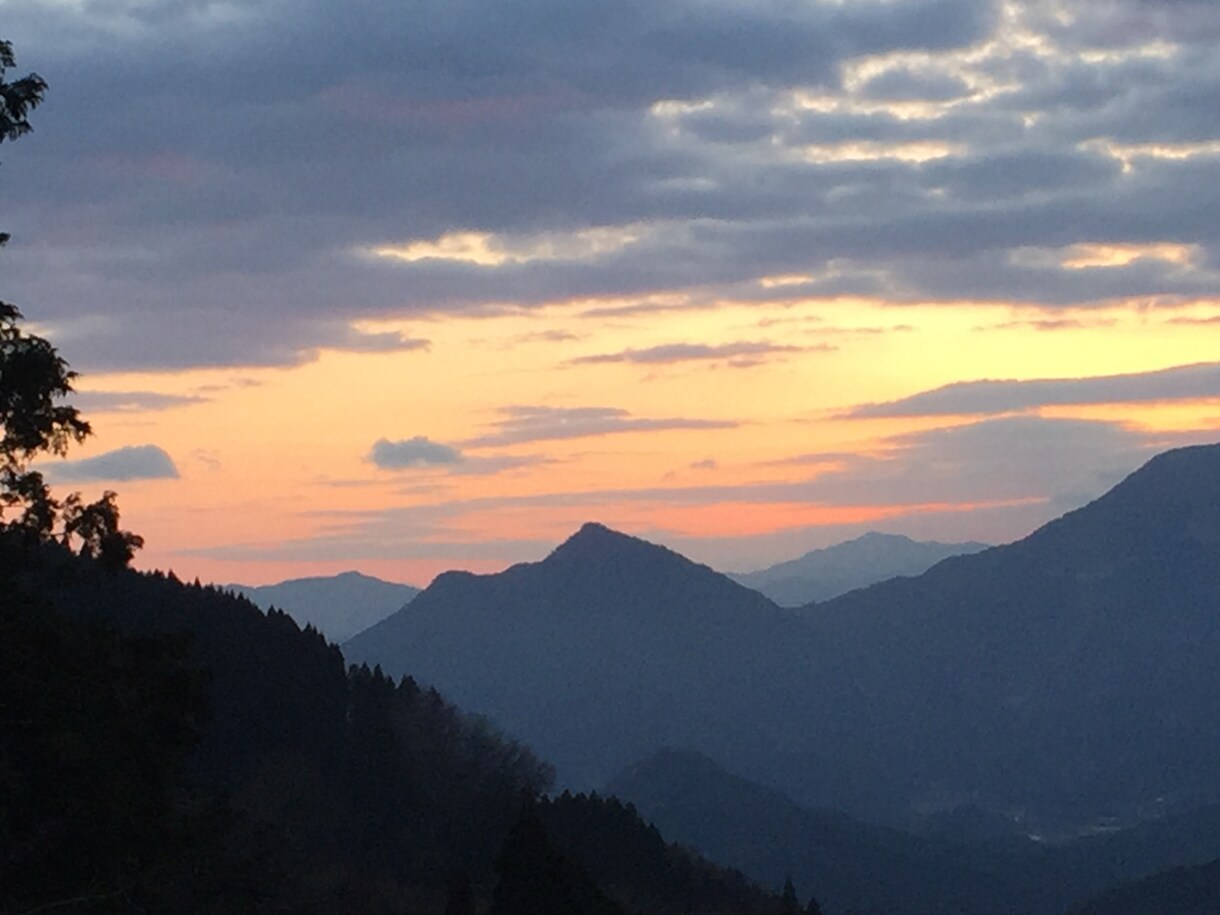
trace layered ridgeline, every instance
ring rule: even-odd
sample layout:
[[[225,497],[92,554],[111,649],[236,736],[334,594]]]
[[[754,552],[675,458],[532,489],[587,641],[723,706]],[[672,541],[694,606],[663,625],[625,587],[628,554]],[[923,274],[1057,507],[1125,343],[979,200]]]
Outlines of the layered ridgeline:
[[[943,822],[935,833],[920,836],[856,821],[839,812],[803,807],[776,791],[730,774],[707,757],[689,750],[665,749],[629,766],[606,786],[606,791],[635,806],[639,813],[673,839],[696,848],[715,861],[735,867],[767,884],[778,886],[789,876],[800,893],[815,893],[824,912],[884,912],[893,915],[937,915],[951,911],[979,915],[1062,915],[1073,905],[1123,881],[1142,878],[1170,865],[1207,863],[1220,854],[1220,808],[1212,807],[1058,845],[995,835],[983,838],[977,821],[965,830]],[[1150,907],[1131,912],[1179,911]]]
[[[1134,818],[1220,798],[1220,665],[1220,474],[1220,445],[1182,449],[1159,456],[1100,499],[1013,544],[943,561],[918,578],[897,578],[800,611],[784,611],[758,594],[660,547],[589,524],[543,561],[487,576],[444,574],[403,610],[347,643],[350,656],[397,672],[410,670],[533,744],[558,767],[561,784],[594,785],[664,744],[695,747],[750,778],[781,788],[801,803],[843,808],[868,818],[908,822],[913,813],[935,814],[966,803],[1003,815],[1021,830],[1077,829],[1101,818]]]
[[[342,642],[394,613],[416,596],[421,589],[408,585],[385,581],[353,571],[331,576],[294,579],[266,586],[225,585],[223,589],[242,595],[264,610],[275,608],[287,613],[302,627],[311,625],[329,639],[336,642]]]
[[[979,542],[945,543],[934,541],[916,541],[901,535],[870,532],[857,538],[829,547],[811,551],[798,558],[752,572],[730,574],[734,580],[763,594],[781,606],[795,607],[830,599],[850,591],[898,576],[917,576],[942,560],[953,556],[980,552],[990,546]]]
[[[0,911],[380,913],[534,915],[680,913],[780,915],[782,900],[673,846],[621,804],[589,797],[534,798],[551,783],[551,767],[486,724],[457,710],[436,692],[364,667],[347,668],[337,648],[279,611],[264,613],[244,598],[163,575],[108,569],[53,544],[31,545],[21,532],[0,528],[0,907]]]

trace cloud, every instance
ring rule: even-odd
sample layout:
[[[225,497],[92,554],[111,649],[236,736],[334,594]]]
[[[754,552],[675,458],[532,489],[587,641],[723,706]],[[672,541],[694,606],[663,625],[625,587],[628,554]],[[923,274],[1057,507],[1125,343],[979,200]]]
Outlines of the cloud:
[[[408,337],[399,332],[388,332],[366,333],[348,327],[348,332],[339,339],[332,341],[327,348],[353,352],[379,353],[390,352],[402,352],[426,349],[430,347],[430,340]]]
[[[652,365],[697,361],[726,361],[732,364],[757,364],[764,356],[800,352],[808,348],[760,341],[755,342],[742,341],[717,345],[683,343],[665,344],[642,349],[628,349],[613,353],[586,355],[570,360],[573,365],[621,363]],[[824,346],[818,349],[830,349]]]
[[[684,418],[654,418],[634,417],[628,411],[617,408],[591,407],[566,408],[543,406],[509,406],[500,410],[502,418],[492,424],[495,431],[467,440],[464,444],[468,447],[482,447],[540,441],[573,439],[645,431],[729,429],[739,424],[731,421]]]
[[[591,2],[424,3],[422,7],[372,0],[356,10],[305,0],[290,15],[262,0],[207,7],[170,0],[86,5],[33,0],[6,10],[6,28],[26,63],[53,82],[33,136],[6,153],[7,213],[20,227],[6,267],[6,296],[34,304],[74,366],[107,370],[298,364],[329,348],[369,351],[423,349],[424,340],[354,331],[365,320],[602,298],[685,298],[708,307],[730,299],[854,295],[906,301],[1024,301],[1050,309],[1138,297],[1213,296],[1220,278],[1215,213],[1220,207],[1220,139],[1213,114],[1220,59],[1213,3],[1072,0],[862,0],[850,3]],[[1019,260],[1030,246],[1192,244],[1211,255],[1186,263],[1147,260],[1085,270]],[[799,287],[762,289],[760,277],[809,276]],[[320,66],[300,48],[332,47],[343,45]],[[408,257],[368,257],[382,248]]]
[[[423,436],[416,436],[406,440],[394,441],[383,438],[375,442],[368,456],[369,460],[381,469],[395,470],[411,468],[454,465],[462,462],[463,456],[459,450],[451,446],[435,442]]]
[[[161,448],[152,444],[125,447],[88,458],[47,464],[40,467],[54,482],[134,481],[160,479],[177,479],[179,474],[172,458]]]
[[[207,402],[208,398],[196,395],[180,395],[146,391],[79,391],[72,394],[70,400],[71,404],[86,414],[95,413],[134,413],[158,411]]]
[[[1045,406],[1144,402],[1220,398],[1220,363],[1201,363],[1148,372],[1080,378],[1013,380],[982,380],[953,383],[891,402],[860,405],[849,410],[846,415],[855,418],[952,415],[993,414],[1025,411]]]

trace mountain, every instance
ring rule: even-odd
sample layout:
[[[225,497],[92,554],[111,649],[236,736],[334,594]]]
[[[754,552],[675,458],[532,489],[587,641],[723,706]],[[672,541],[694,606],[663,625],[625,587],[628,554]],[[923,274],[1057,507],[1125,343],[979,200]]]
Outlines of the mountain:
[[[1158,810],[1212,802],[1220,798],[1220,779],[1213,763],[1220,750],[1220,567],[1220,445],[1179,449],[1159,455],[1099,499],[1044,526],[1020,542],[944,561],[916,579],[893,579],[810,608],[809,623],[821,645],[834,646],[816,665],[812,688],[825,705],[865,714],[859,699],[868,696],[869,727],[843,733],[842,751],[866,755],[907,783],[918,804],[950,796],[981,800],[985,806],[1030,814],[1055,811],[1067,824],[1106,816],[1128,818]]]
[[[1012,544],[945,560],[918,577],[891,579],[800,610],[783,610],[759,594],[663,548],[589,524],[540,563],[516,566],[497,575],[444,574],[405,608],[346,644],[349,655],[396,674],[411,671],[531,743],[556,764],[561,783],[591,788],[662,745],[692,746],[749,779],[780,789],[803,805],[840,808],[866,819],[901,824],[971,806],[1019,831],[1055,838],[1220,801],[1220,664],[1220,468],[1220,445],[1161,454],[1101,498]]]
[[[225,585],[225,589],[245,597],[265,610],[274,607],[287,613],[301,626],[311,625],[332,641],[342,642],[392,614],[417,595],[420,589],[407,585],[384,581],[352,570],[335,576],[294,579],[267,586]]]
[[[1170,864],[1210,861],[1220,850],[1220,810],[1214,808],[1062,844],[1038,843],[1024,839],[958,840],[921,836],[858,822],[838,812],[802,807],[781,793],[731,774],[707,757],[694,751],[665,749],[626,768],[605,787],[607,792],[629,804],[673,840],[689,845],[716,862],[739,869],[766,885],[777,887],[790,876],[801,893],[814,895],[826,912],[866,911],[905,915],[964,912],[974,915],[1061,915],[1069,906],[1121,881],[1143,876]]]
[[[487,714],[508,731],[521,736],[557,766],[562,783],[579,788],[596,787],[633,759],[675,739],[729,749],[735,744],[762,756],[775,740],[769,725],[753,728],[759,707],[779,704],[786,681],[769,676],[800,662],[793,650],[806,636],[806,626],[795,612],[781,610],[763,596],[671,551],[588,523],[541,562],[516,565],[496,575],[447,572],[399,612],[346,643],[348,657],[396,672],[411,670],[424,681],[437,685],[463,706]]]
[[[919,575],[940,561],[952,556],[980,552],[990,546],[979,542],[943,543],[932,541],[916,541],[901,535],[870,532],[857,538],[830,547],[809,552],[798,558],[753,572],[731,574],[734,580],[763,594],[781,606],[794,607],[829,599],[859,588],[894,577]]]

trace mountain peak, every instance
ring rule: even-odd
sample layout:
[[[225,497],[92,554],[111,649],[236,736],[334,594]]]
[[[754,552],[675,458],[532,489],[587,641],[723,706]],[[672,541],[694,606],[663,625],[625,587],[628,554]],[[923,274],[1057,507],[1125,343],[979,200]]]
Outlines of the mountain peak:
[[[628,553],[639,555],[655,555],[668,554],[677,560],[681,557],[664,547],[612,529],[598,522],[587,522],[575,533],[556,548],[544,562],[548,563],[573,557],[587,558],[613,556]]]

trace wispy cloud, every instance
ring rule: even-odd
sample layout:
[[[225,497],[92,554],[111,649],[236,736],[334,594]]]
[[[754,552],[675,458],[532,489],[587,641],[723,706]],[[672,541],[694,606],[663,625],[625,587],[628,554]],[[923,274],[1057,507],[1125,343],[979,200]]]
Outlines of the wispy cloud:
[[[624,409],[601,407],[566,408],[543,406],[509,406],[500,410],[502,418],[492,424],[494,431],[463,442],[466,447],[481,447],[516,444],[528,442],[571,439],[635,432],[653,431],[727,429],[739,425],[733,421],[675,417],[656,418],[634,416]]]
[[[70,403],[85,413],[135,413],[160,411],[207,402],[208,398],[198,395],[185,395],[169,394],[147,391],[80,391],[71,395]]]
[[[859,405],[848,411],[846,415],[855,418],[996,414],[1026,411],[1046,406],[1149,402],[1220,397],[1220,363],[1202,363],[1148,372],[1079,378],[984,380],[957,382],[894,401]]]
[[[623,363],[650,365],[659,365],[698,361],[726,362],[730,364],[757,364],[766,357],[777,354],[789,354],[807,351],[808,347],[778,344],[765,341],[741,341],[714,345],[706,344],[680,343],[666,344],[640,349],[628,349],[613,353],[592,354],[575,358],[569,361],[573,365]],[[815,349],[827,350],[832,348],[823,344]]]

